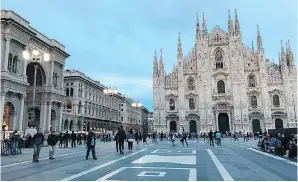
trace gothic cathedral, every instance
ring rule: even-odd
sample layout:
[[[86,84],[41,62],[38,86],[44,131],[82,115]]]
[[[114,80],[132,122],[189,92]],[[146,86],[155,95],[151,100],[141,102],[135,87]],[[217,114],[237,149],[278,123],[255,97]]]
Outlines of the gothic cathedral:
[[[231,20],[229,11],[228,32],[217,26],[210,32],[207,31],[205,17],[203,13],[202,30],[197,17],[196,30],[196,39],[194,47],[186,56],[183,57],[180,33],[178,38],[177,61],[172,71],[168,74],[165,73],[164,68],[162,52],[158,63],[156,51],[155,53],[153,67],[153,96],[154,130],[158,132],[166,132],[175,131],[180,132],[183,128],[187,132],[194,133],[205,132],[210,130],[229,131],[258,131],[266,129],[281,128],[290,128],[297,127],[296,105],[297,101],[297,70],[294,61],[294,57],[288,40],[284,49],[282,41],[278,65],[273,61],[266,58],[262,44],[262,36],[257,26],[257,50],[255,50],[253,44],[251,48],[243,44],[239,21],[235,9],[235,21]]]

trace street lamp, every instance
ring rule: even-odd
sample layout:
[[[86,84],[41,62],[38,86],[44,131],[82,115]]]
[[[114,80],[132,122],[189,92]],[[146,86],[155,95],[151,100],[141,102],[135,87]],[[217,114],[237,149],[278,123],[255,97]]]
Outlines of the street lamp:
[[[24,50],[22,54],[24,59],[26,60],[30,60],[31,58],[31,62],[39,63],[39,62],[43,61],[48,62],[50,59],[50,54],[48,53],[44,53],[43,56],[43,60],[39,51],[38,50],[34,50],[30,53],[28,50]],[[35,105],[36,87],[36,79],[38,64],[35,64],[34,67],[34,79],[33,90],[32,105],[33,106],[29,107],[29,114],[31,118],[30,124],[31,126],[32,121],[36,120],[35,119]]]
[[[105,95],[108,95],[112,97],[113,96],[118,94],[118,90],[117,92],[116,88],[105,88],[107,89],[103,89],[105,90],[103,91]],[[112,116],[111,115],[112,111],[110,110],[113,108],[109,108],[109,116],[110,114],[109,123],[109,130],[111,130],[111,124]]]

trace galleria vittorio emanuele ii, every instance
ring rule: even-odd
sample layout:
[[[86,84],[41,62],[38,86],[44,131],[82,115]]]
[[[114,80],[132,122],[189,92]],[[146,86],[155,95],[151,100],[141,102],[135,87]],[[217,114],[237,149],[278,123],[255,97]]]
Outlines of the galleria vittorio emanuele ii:
[[[262,38],[261,25],[256,27],[256,40],[253,40],[251,46],[245,45],[242,40],[243,35],[240,26],[240,21],[235,10],[235,18],[232,20],[229,12],[227,24],[227,31],[218,26],[208,32],[207,27],[207,20],[203,13],[201,24],[198,17],[194,34],[195,34],[194,47],[185,55],[183,55],[181,40],[184,37],[179,33],[178,37],[177,56],[176,64],[170,73],[165,73],[164,62],[161,51],[159,61],[156,51],[153,64],[153,102],[154,126],[157,131],[169,132],[174,130],[178,132],[184,130],[191,133],[205,132],[211,130],[218,130],[222,132],[229,131],[248,131],[255,132],[266,129],[285,128],[290,128],[297,127],[297,95],[297,70],[294,61],[294,57],[291,48],[290,41],[281,41],[280,46],[280,55],[277,61],[267,59],[262,42]],[[164,51],[168,50],[165,46]]]

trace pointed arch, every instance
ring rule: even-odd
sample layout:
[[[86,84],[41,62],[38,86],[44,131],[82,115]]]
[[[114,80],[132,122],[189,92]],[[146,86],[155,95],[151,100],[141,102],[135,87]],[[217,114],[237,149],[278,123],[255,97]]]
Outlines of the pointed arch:
[[[257,83],[256,81],[256,77],[255,74],[250,74],[248,77],[248,86],[251,87],[256,87]]]
[[[224,52],[221,48],[217,48],[214,53],[215,61],[216,68],[223,68],[223,62]]]
[[[217,87],[218,93],[225,93],[225,85],[224,81],[220,80],[217,82]]]
[[[193,77],[189,77],[187,80],[188,90],[195,90],[195,81]]]

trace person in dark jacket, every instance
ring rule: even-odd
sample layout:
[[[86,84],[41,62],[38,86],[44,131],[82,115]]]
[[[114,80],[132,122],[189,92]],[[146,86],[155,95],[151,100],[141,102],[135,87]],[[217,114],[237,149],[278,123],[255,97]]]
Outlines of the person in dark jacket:
[[[71,138],[71,145],[72,149],[74,147],[76,147],[76,138],[77,138],[75,133],[73,132],[75,131],[72,131]]]
[[[211,129],[210,132],[208,134],[210,145],[210,146],[214,146],[214,134]]]
[[[123,154],[124,146],[124,142],[126,139],[126,134],[124,130],[123,131],[123,126],[121,126],[120,129],[115,136],[115,138],[118,142],[119,147],[118,147],[120,151],[120,154]]]
[[[34,145],[33,147],[34,151],[33,158],[33,162],[39,162],[38,157],[39,159],[39,154],[44,141],[44,136],[40,131],[40,129],[38,129],[36,134],[33,137],[33,145]]]
[[[55,148],[56,145],[58,141],[58,137],[55,135],[55,131],[52,131],[52,132],[48,137],[47,141],[49,149],[49,159],[54,159],[53,156],[54,156]]]
[[[69,139],[70,137],[68,131],[66,131],[66,132],[63,136],[64,144],[64,148],[68,148]]]
[[[86,159],[87,161],[89,156],[90,150],[92,151],[92,155],[94,160],[97,160],[95,152],[96,138],[94,133],[93,130],[90,130],[87,136],[87,148]]]

